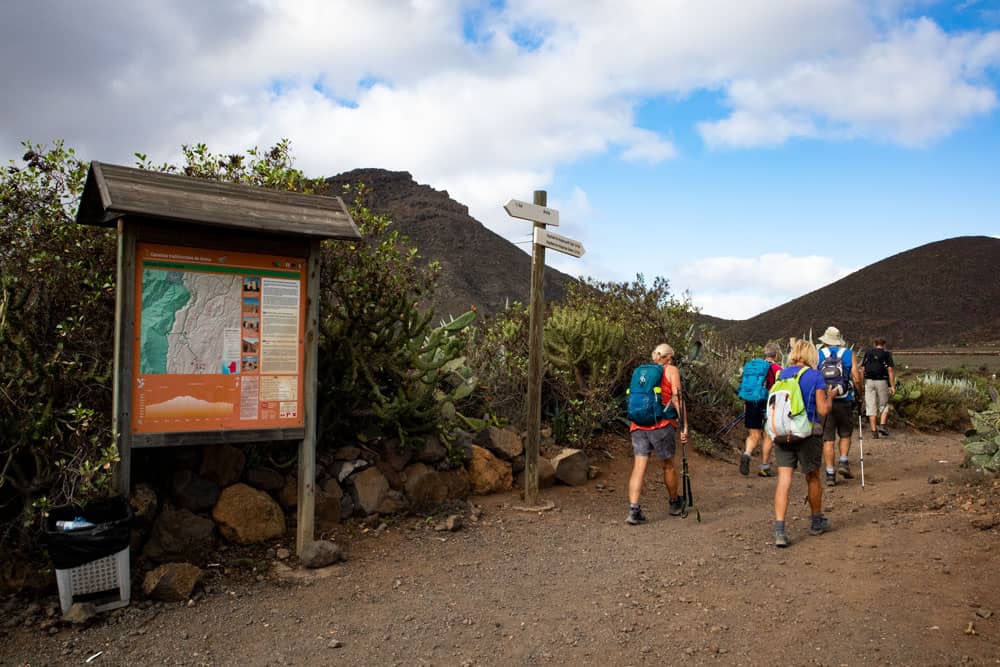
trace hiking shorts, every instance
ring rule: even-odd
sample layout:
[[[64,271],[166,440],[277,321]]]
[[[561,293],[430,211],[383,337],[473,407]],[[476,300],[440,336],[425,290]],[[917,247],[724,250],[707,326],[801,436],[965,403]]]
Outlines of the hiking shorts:
[[[852,436],[854,426],[853,414],[853,406],[852,401],[834,399],[831,412],[824,418],[823,435],[823,440],[828,442],[835,440],[836,437],[847,438]]]
[[[653,450],[659,457],[664,460],[672,459],[675,454],[675,440],[676,428],[672,425],[668,425],[662,428],[647,430],[638,429],[631,432],[631,439],[635,457],[648,457]]]
[[[764,400],[751,402],[745,402],[745,418],[744,422],[747,429],[754,429],[759,430],[764,428],[767,399]]]
[[[878,416],[888,409],[889,391],[888,380],[866,379],[864,384],[865,390],[865,403],[867,416]]]
[[[775,442],[774,447],[776,466],[781,467],[789,467],[793,469],[800,465],[803,474],[808,474],[819,469],[822,463],[823,440],[820,436],[814,435],[803,440],[792,443]]]

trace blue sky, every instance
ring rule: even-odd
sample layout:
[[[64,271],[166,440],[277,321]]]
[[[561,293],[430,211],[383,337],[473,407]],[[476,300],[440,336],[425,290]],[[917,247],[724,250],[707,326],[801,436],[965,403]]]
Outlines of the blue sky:
[[[528,224],[507,218],[501,206],[509,197],[530,200],[533,189],[545,189],[561,216],[560,234],[581,240],[589,252],[580,260],[548,252],[548,263],[569,273],[613,281],[662,275],[710,315],[739,318],[752,316],[890,255],[954,235],[1000,235],[1000,0],[777,0],[662,2],[627,0],[402,1],[274,0],[150,3],[98,0],[88,3],[5,3],[0,6],[0,53],[11,66],[0,71],[6,101],[0,107],[0,157],[15,159],[21,142],[63,139],[84,158],[131,165],[135,151],[157,161],[178,159],[181,145],[205,141],[214,152],[233,152],[290,138],[298,166],[317,177],[360,167],[399,169],[465,203],[477,219],[527,250]]]

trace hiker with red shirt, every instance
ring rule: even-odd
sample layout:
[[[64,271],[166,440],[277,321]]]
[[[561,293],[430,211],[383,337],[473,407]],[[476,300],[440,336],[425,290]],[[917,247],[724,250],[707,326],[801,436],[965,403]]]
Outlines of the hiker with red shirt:
[[[688,431],[687,418],[683,403],[680,373],[673,363],[674,351],[672,347],[664,343],[657,346],[651,353],[652,362],[661,366],[663,370],[659,388],[659,398],[664,408],[663,416],[657,421],[649,425],[641,425],[630,421],[630,432],[634,455],[634,464],[629,483],[629,497],[630,509],[626,522],[635,525],[645,522],[646,518],[641,509],[640,498],[646,470],[651,452],[655,451],[662,461],[663,478],[668,494],[670,515],[679,516],[684,510],[684,498],[677,495],[678,483],[677,474],[674,464],[676,430],[681,427],[680,438],[682,443],[687,443]],[[678,417],[683,420],[683,426],[679,426]]]
[[[776,343],[771,342],[764,346],[764,359],[769,365],[761,386],[757,388],[763,397],[756,400],[745,400],[744,422],[748,432],[745,444],[745,452],[740,456],[739,471],[744,477],[748,475],[752,456],[758,444],[763,440],[761,464],[758,474],[761,477],[772,477],[770,458],[773,444],[771,438],[764,430],[764,426],[767,397],[767,392],[774,384],[777,374],[782,369],[778,361],[780,357],[780,348]],[[756,399],[755,395],[747,398]]]

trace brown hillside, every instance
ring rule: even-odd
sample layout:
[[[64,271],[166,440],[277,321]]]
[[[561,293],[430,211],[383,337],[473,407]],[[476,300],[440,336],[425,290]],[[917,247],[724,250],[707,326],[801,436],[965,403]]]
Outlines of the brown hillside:
[[[867,346],[873,336],[884,336],[893,348],[992,342],[1000,340],[1000,239],[977,236],[953,238],[928,244],[898,254],[859,270],[834,283],[749,319],[717,324],[718,330],[731,341],[761,343],[807,334],[811,328],[815,339],[830,325],[840,328],[848,343]]]
[[[443,271],[432,304],[437,315],[458,314],[475,305],[481,312],[492,313],[502,309],[508,301],[528,302],[531,259],[529,255],[470,216],[467,207],[451,199],[447,193],[415,182],[409,173],[374,169],[357,169],[326,179],[338,192],[343,185],[365,184],[370,190],[369,208],[376,213],[387,215],[419,250],[421,256],[429,261],[438,260]],[[545,281],[545,301],[562,300],[566,286],[574,278],[546,266]]]

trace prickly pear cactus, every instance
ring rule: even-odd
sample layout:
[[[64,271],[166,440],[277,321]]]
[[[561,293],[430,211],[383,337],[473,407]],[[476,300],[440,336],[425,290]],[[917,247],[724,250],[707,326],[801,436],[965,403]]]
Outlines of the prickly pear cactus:
[[[967,456],[968,464],[992,473],[1000,473],[1000,402],[995,398],[982,412],[969,411],[975,432],[965,439],[962,444]]]

